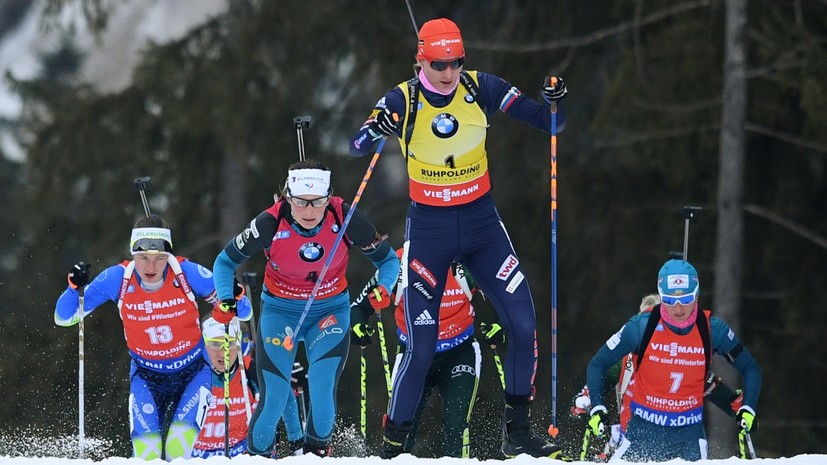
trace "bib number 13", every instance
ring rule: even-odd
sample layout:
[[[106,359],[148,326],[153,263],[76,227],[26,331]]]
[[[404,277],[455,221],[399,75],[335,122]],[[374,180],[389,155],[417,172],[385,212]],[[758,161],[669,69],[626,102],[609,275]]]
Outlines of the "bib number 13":
[[[170,327],[166,325],[151,327],[146,329],[145,332],[148,336],[152,344],[170,343],[173,339],[172,331]]]

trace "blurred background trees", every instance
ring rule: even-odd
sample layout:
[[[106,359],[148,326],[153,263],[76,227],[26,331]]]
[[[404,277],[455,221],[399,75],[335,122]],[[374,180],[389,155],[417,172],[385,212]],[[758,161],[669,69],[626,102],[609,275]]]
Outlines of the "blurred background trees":
[[[656,272],[671,251],[682,250],[685,204],[704,208],[690,232],[689,256],[701,275],[703,305],[730,322],[765,370],[755,444],[765,457],[825,452],[827,400],[817,394],[827,388],[827,346],[818,342],[827,328],[827,180],[825,172],[827,108],[827,4],[814,0],[775,1],[657,0],[480,2],[457,0],[412,3],[417,22],[445,15],[461,25],[467,52],[466,67],[497,74],[538,99],[543,76],[552,73],[565,76],[567,127],[558,140],[559,380],[556,407],[563,442],[572,452],[578,448],[583,426],[567,418],[570,398],[583,385],[588,359],[636,310],[640,297],[655,290]],[[4,76],[24,102],[19,121],[11,121],[27,154],[23,162],[0,157],[4,220],[0,225],[0,329],[8,355],[0,365],[0,385],[9,398],[0,407],[5,431],[31,425],[59,435],[76,431],[77,332],[53,326],[53,307],[72,262],[86,259],[96,272],[127,257],[129,230],[143,210],[132,180],[152,176],[151,208],[172,224],[177,253],[209,266],[228,239],[271,203],[298,151],[292,117],[311,114],[314,126],[303,134],[308,154],[332,167],[335,192],[350,202],[370,160],[347,157],[347,144],[377,99],[392,86],[411,77],[416,38],[404,1],[394,0],[317,2],[232,0],[225,11],[176,40],[145,46],[127,87],[105,92],[78,76],[85,54],[70,34],[41,57],[41,73],[33,80]],[[500,114],[492,118],[488,146],[496,202],[529,275],[538,311],[540,356],[534,419],[542,430],[551,419],[549,138]],[[128,361],[115,304],[101,307],[86,323],[87,435],[116,438],[118,454],[129,455],[127,404]],[[359,205],[397,247],[402,244],[407,186],[397,143],[390,141]],[[501,395],[488,349],[472,435],[477,457],[498,457]],[[68,7],[82,5],[94,32],[107,31],[107,18],[122,4],[87,0],[63,0],[45,11],[46,25]],[[358,357],[351,356],[339,390],[341,429],[358,422]],[[376,343],[370,359],[371,438],[379,438],[379,420],[386,397]],[[743,56],[727,57],[726,27],[731,6],[744,8],[745,29],[734,39]],[[710,424],[711,456],[724,457],[734,454],[734,436]],[[356,292],[373,269],[358,253],[351,262],[349,280]],[[423,431],[419,453],[440,440],[435,428]],[[744,163],[732,173],[723,167],[740,151]],[[494,311],[481,300],[478,319],[491,321]],[[724,275],[723,255],[735,260],[736,272]],[[243,271],[262,271],[262,257],[248,262]],[[743,225],[734,238],[720,241],[739,221]],[[740,182],[741,194],[720,194]],[[743,72],[724,64],[743,59]],[[724,84],[735,78],[742,90]]]

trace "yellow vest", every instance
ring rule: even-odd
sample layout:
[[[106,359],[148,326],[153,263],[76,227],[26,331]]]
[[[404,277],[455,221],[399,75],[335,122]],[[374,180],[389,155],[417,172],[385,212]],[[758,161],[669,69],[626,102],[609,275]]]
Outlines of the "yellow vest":
[[[417,110],[413,129],[408,143],[406,156],[409,179],[409,194],[411,199],[420,203],[437,206],[449,206],[467,204],[479,198],[490,190],[490,183],[485,146],[488,124],[486,116],[464,85],[458,85],[451,103],[441,108],[435,108],[420,94],[417,101]],[[405,138],[410,114],[406,114],[403,123],[403,135],[400,139],[400,146],[405,150]],[[409,87],[406,82],[398,86],[402,91],[406,101],[410,101]],[[477,71],[469,71],[468,75],[477,83]]]

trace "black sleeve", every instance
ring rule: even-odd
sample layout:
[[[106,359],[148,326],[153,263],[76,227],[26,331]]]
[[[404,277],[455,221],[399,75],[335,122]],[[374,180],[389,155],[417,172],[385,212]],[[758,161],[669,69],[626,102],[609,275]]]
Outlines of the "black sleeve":
[[[373,309],[369,303],[367,297],[368,292],[377,284],[377,274],[375,273],[359,293],[351,305],[351,326],[352,326],[358,323],[366,324],[368,321],[371,314],[374,313]]]
[[[363,250],[372,250],[378,243],[381,239],[381,237],[372,223],[357,209],[353,213],[350,222],[347,226],[346,233],[348,238],[351,243],[358,246]],[[350,204],[342,203],[342,213],[346,217],[350,209]]]
[[[269,248],[278,226],[277,218],[272,215],[267,211],[263,211],[247,225],[245,229],[235,237],[228,242],[224,249],[230,259],[237,263],[241,263],[255,253],[267,248]]]

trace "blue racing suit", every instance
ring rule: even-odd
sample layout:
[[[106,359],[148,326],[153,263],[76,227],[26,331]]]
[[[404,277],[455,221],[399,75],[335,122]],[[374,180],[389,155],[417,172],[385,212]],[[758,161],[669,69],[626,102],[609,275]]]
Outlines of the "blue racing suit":
[[[212,274],[208,268],[182,258],[177,258],[183,276],[177,277],[169,265],[165,268],[162,288],[150,292],[143,289],[140,276],[137,272],[125,275],[131,269],[129,261],[104,269],[84,290],[84,317],[108,301],[121,302],[120,314],[124,327],[124,333],[131,358],[129,407],[130,411],[130,430],[134,456],[146,459],[189,457],[210,403],[210,370],[205,358],[205,351],[198,320],[198,309],[177,283],[178,278],[185,280],[194,297],[201,297],[211,304],[216,303]],[[56,325],[68,327],[78,323],[79,292],[69,286],[57,300],[54,317]],[[240,319],[249,319],[251,315],[250,301],[244,297],[238,306]],[[162,438],[162,429],[168,425],[167,436]]]
[[[697,322],[685,328],[676,328],[661,319],[644,353],[640,348],[651,313],[647,312],[633,317],[599,349],[588,365],[587,378],[593,412],[603,406],[604,372],[630,353],[645,354],[635,372],[625,395],[631,397],[630,409],[632,416],[628,424],[626,434],[611,460],[642,461],[664,461],[677,458],[696,461],[707,458],[706,437],[702,423],[704,374],[703,367],[697,379],[688,379],[679,372],[679,368],[688,364],[685,353],[689,353],[687,338],[694,333],[699,333]],[[724,356],[743,376],[743,406],[754,413],[761,388],[761,370],[753,356],[740,342],[728,325],[717,317],[709,317],[709,340],[711,351]],[[638,378],[645,367],[659,364],[663,372],[661,383],[668,383],[671,392],[683,393],[683,385],[701,386],[696,390],[687,392],[680,401],[695,406],[691,416],[681,411],[674,413],[659,405],[670,405],[679,403],[671,398],[669,404],[663,401],[653,407],[645,403],[656,397],[645,389]],[[698,335],[694,347],[704,349]],[[706,317],[704,312],[699,312],[698,319]],[[699,356],[699,363],[703,364],[703,357]]]
[[[360,212],[355,210],[338,250],[332,250],[332,244],[350,207],[337,197],[332,197],[321,223],[312,230],[305,230],[293,220],[286,202],[280,201],[254,218],[245,230],[231,240],[217,257],[214,265],[217,293],[222,300],[232,298],[234,269],[254,253],[264,250],[268,260],[262,292],[262,310],[256,344],[256,364],[261,398],[251,420],[247,446],[251,454],[272,456],[278,421],[292,392],[290,378],[297,350],[287,350],[283,344],[288,335],[294,341],[293,349],[303,340],[308,362],[308,385],[310,404],[305,435],[306,446],[312,449],[327,448],[332,435],[336,414],[336,392],[339,378],[346,361],[349,346],[350,304],[344,272],[347,264],[347,250],[351,244],[358,246],[379,270],[379,283],[390,289],[398,276],[399,261],[395,253]],[[309,296],[327,259],[331,255],[341,257],[325,276],[311,305],[307,307]]]
[[[407,218],[405,252],[401,264],[403,276],[406,325],[409,331],[406,349],[394,382],[388,420],[398,427],[412,422],[423,393],[423,386],[432,361],[437,340],[440,302],[445,286],[445,271],[454,260],[462,263],[475,278],[478,286],[493,304],[510,341],[504,363],[507,395],[529,398],[532,394],[537,362],[536,317],[532,297],[523,269],[491,197],[485,141],[489,116],[498,111],[550,133],[550,112],[548,107],[522,94],[520,90],[497,76],[475,71],[464,71],[471,84],[460,83],[451,95],[443,95],[403,82],[381,98],[363,127],[352,139],[350,149],[351,155],[360,156],[370,153],[377,141],[371,129],[373,118],[386,108],[400,117],[397,133],[408,167],[410,205]],[[566,119],[560,105],[557,118],[561,131]],[[407,109],[417,108],[414,118]]]

